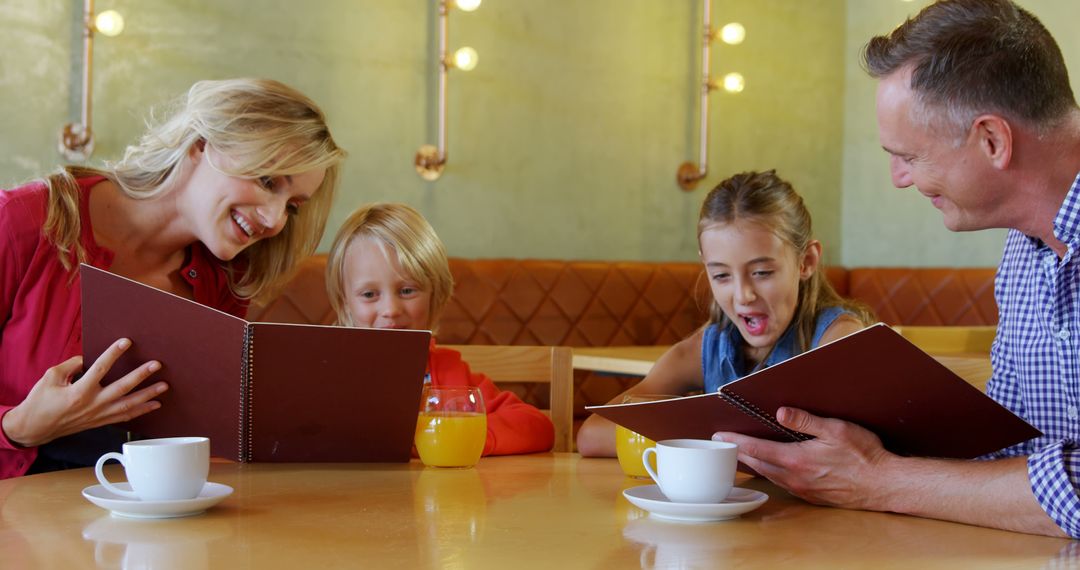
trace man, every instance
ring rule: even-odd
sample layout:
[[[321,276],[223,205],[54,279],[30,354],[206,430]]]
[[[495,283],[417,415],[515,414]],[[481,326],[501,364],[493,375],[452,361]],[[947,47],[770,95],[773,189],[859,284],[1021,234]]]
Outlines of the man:
[[[973,461],[900,457],[883,450],[879,438],[859,426],[789,408],[778,410],[777,419],[788,427],[817,437],[811,442],[777,443],[725,432],[713,437],[739,444],[740,460],[794,494],[815,503],[870,510],[889,511],[1030,533],[1080,538],[1080,256],[1080,115],[1058,45],[1036,18],[1009,0],[940,0],[886,36],[872,38],[863,56],[869,74],[878,80],[877,111],[881,143],[889,155],[893,185],[902,188],[914,186],[942,212],[945,225],[953,231],[1010,228],[995,286],[1000,318],[992,355],[993,374],[987,393],[1044,432],[1044,436]]]

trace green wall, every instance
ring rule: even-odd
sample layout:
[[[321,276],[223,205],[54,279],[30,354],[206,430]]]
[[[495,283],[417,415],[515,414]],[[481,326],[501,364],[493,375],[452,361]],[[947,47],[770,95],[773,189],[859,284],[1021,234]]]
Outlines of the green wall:
[[[449,165],[441,181],[423,182],[411,168],[416,148],[435,139],[434,0],[333,0],[244,2],[240,0],[98,1],[98,10],[117,9],[126,15],[127,31],[117,38],[98,37],[95,50],[94,115],[97,146],[92,162],[115,157],[140,133],[148,110],[203,78],[270,76],[300,87],[326,109],[339,142],[350,151],[342,191],[329,226],[333,230],[356,205],[372,200],[400,200],[414,205],[430,218],[454,256],[657,260],[695,259],[695,215],[706,190],[724,177],[740,170],[776,168],[805,195],[830,262],[852,266],[911,265],[986,266],[998,262],[1004,231],[951,234],[941,224],[940,214],[915,191],[891,188],[886,155],[879,146],[873,108],[875,83],[859,68],[858,53],[870,36],[888,31],[926,3],[897,0],[713,0],[714,24],[741,21],[749,32],[742,46],[714,45],[712,67],[716,77],[735,69],[747,76],[747,89],[737,96],[717,91],[711,97],[710,175],[694,192],[684,193],[673,182],[677,165],[697,157],[697,76],[699,65],[700,1],[690,0],[487,0],[476,13],[451,12],[451,46],[472,45],[480,52],[480,66],[471,73],[451,72],[449,95]],[[0,57],[0,185],[10,185],[50,170],[62,161],[55,147],[59,127],[78,116],[81,0],[0,0],[0,18],[8,24]],[[1055,34],[1072,69],[1080,71],[1080,37],[1068,33],[1080,10],[1076,0],[1022,0]]]
[[[659,260],[696,258],[695,216],[706,190],[727,175],[746,169],[776,168],[804,193],[816,219],[817,234],[837,253],[840,249],[845,28],[845,0],[713,0],[714,22],[741,21],[749,32],[741,46],[716,45],[712,51],[714,72],[741,71],[748,85],[740,95],[712,94],[710,174],[695,192],[683,193],[673,181],[678,164],[697,157],[697,88],[701,2],[692,0],[488,0],[474,13],[451,12],[450,46],[473,45],[480,53],[480,66],[470,73],[452,72],[449,89],[449,164],[441,181],[423,182],[411,167],[416,148],[435,139],[434,0],[173,0],[169,1],[97,0],[97,10],[117,9],[126,16],[126,31],[117,38],[96,37],[94,73],[94,125],[98,144],[91,162],[114,158],[140,133],[148,108],[180,93],[197,79],[266,75],[297,86],[325,107],[338,141],[350,151],[342,191],[329,226],[334,230],[355,206],[373,200],[400,200],[414,205],[430,218],[454,256]],[[81,0],[0,0],[0,17],[5,23],[5,47],[0,56],[0,182],[7,186],[58,166],[57,131],[78,114]]]

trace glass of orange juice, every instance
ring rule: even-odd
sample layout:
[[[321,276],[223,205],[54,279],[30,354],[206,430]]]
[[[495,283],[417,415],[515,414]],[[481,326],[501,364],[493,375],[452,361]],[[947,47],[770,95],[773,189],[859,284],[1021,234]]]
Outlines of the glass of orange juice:
[[[486,410],[480,389],[476,387],[440,387],[428,386],[424,388],[415,436],[415,444],[421,460],[425,465],[437,467],[471,467],[479,461],[486,441],[487,431]]]
[[[627,476],[635,478],[649,479],[650,477],[643,464],[642,455],[645,449],[655,446],[655,442],[643,436],[620,425],[616,425],[615,435],[616,441],[616,451],[620,467]],[[676,396],[668,395],[646,394],[628,394],[623,397],[622,403],[644,402],[674,398]],[[655,455],[651,455],[650,460],[655,471]]]

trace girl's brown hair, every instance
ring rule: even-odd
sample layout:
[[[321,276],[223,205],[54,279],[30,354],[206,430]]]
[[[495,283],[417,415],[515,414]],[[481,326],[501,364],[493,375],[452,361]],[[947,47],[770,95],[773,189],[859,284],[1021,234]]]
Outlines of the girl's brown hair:
[[[726,224],[741,220],[753,221],[770,230],[802,256],[813,239],[811,217],[802,199],[787,182],[777,176],[774,170],[763,172],[744,172],[724,180],[707,195],[701,209],[698,225],[699,240],[703,231],[717,224]],[[797,345],[801,352],[810,348],[819,312],[826,308],[836,306],[850,312],[866,326],[876,321],[871,310],[865,305],[839,296],[827,280],[820,266],[808,278],[800,280],[795,314],[791,324],[797,332]],[[726,326],[729,321],[714,298],[710,308],[710,322]]]

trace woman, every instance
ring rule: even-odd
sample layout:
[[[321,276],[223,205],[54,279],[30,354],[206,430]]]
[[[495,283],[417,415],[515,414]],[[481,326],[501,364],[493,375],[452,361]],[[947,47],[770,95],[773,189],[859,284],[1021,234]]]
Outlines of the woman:
[[[160,406],[153,398],[168,388],[162,381],[132,392],[161,366],[149,361],[105,388],[99,384],[104,374],[131,342],[120,338],[74,383],[82,368],[79,262],[91,265],[242,317],[250,300],[268,296],[318,244],[326,222],[344,152],[335,144],[320,109],[302,93],[273,80],[238,79],[197,82],[179,102],[171,117],[152,128],[115,163],[101,170],[69,167],[45,179],[0,194],[0,402],[0,478],[91,463],[102,452],[119,447],[118,430],[88,430],[138,417]]]

